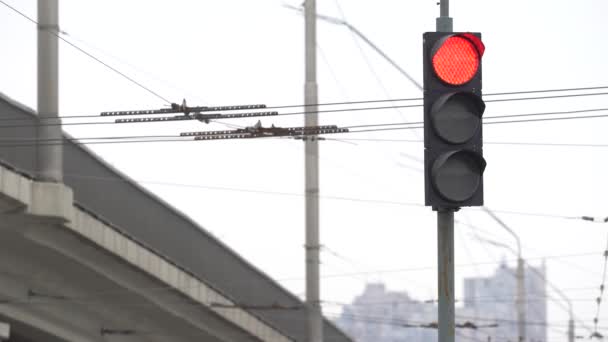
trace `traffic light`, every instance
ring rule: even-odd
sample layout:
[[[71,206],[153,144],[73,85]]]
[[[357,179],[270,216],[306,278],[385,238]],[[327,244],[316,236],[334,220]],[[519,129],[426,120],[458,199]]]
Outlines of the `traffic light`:
[[[462,33],[428,32],[423,34],[424,46],[423,68],[424,76],[424,133],[425,155],[425,204],[436,209],[455,209],[465,206],[483,206],[483,174],[486,164],[482,152],[482,116],[486,106],[481,97],[482,80],[481,59],[484,49],[480,33]]]

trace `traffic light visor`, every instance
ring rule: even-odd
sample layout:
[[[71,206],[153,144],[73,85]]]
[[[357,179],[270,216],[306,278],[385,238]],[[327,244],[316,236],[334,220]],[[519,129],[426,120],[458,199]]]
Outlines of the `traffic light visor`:
[[[457,86],[462,85],[470,81],[476,74],[480,66],[480,62],[484,49],[483,44],[479,38],[471,34],[460,34],[447,36],[443,39],[439,40],[433,48],[432,63],[435,74],[444,82],[450,85]]]

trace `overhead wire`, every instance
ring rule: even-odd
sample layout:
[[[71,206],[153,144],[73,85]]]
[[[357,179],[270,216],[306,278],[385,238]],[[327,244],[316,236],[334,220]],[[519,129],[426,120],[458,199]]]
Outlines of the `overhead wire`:
[[[357,30],[349,24],[345,27],[347,27],[351,35],[353,41],[357,47],[359,54],[365,62],[371,74],[373,75],[376,82],[386,97],[390,98],[388,91],[382,80],[374,68],[371,62],[365,53],[356,35]],[[343,22],[347,23],[346,17],[344,12],[338,0],[333,0],[339,12]],[[396,106],[393,105],[392,107],[395,111],[403,120],[407,122],[407,120],[404,116],[403,112]],[[419,87],[418,83],[416,82],[408,75],[411,81],[412,81]],[[419,138],[419,133],[414,130],[414,134]]]
[[[283,113],[279,113],[272,117],[299,115],[306,115],[312,113],[320,114],[325,113],[334,113],[358,111],[366,111],[385,110],[393,108],[406,108],[423,107],[417,104],[415,105],[383,106],[347,108],[320,110],[313,112],[302,111]],[[483,119],[501,120],[499,119],[535,116],[540,116],[561,115],[587,113],[607,111],[608,108],[588,108],[586,109],[581,109],[562,111],[540,112],[487,116]],[[100,124],[104,125],[111,124],[129,124],[123,123],[96,121],[95,122],[57,123],[32,123],[24,124],[0,125],[0,128],[11,128],[41,126],[57,126],[80,125],[95,125]],[[570,119],[593,118],[606,117],[606,115],[596,115],[592,116],[574,116],[570,118],[548,118],[532,120],[496,121],[488,122],[484,122],[484,124],[522,122],[537,121],[565,120]],[[422,125],[424,122],[402,122],[400,123],[394,123],[376,124],[376,126],[418,125]],[[0,120],[15,121],[34,121],[36,117],[30,118],[2,118]],[[72,117],[105,119],[105,117],[85,115],[79,116],[62,116],[61,119]],[[165,121],[146,121],[144,122],[133,122],[136,123],[167,122]],[[267,107],[264,109],[271,109],[275,107]],[[152,113],[155,114],[167,114],[165,113]],[[215,119],[211,121],[216,121],[219,119]]]
[[[422,124],[422,122],[416,123],[393,123],[373,124],[349,126],[340,127],[350,130],[346,132],[337,132],[331,134],[343,134],[369,132],[392,131],[410,129],[420,129],[424,127],[420,126],[392,127],[397,126]],[[524,119],[504,121],[496,121],[484,122],[484,125],[514,123],[535,122],[544,121],[567,120],[579,119],[598,118],[604,118],[608,117],[608,113],[604,115],[600,115],[563,117],[557,117],[533,119]],[[547,113],[530,113],[526,114],[518,114],[499,116],[493,116],[488,118],[495,119],[500,119],[508,117],[513,117],[545,115],[551,115]],[[91,138],[80,138],[72,141],[83,140],[106,139],[110,137],[93,137]],[[564,111],[562,112],[553,112],[553,114],[567,114],[571,112],[581,112],[579,111]],[[63,143],[58,141],[48,141],[49,145]],[[134,141],[124,141],[124,143],[133,142],[147,142],[145,141],[138,140]],[[18,127],[20,126],[0,126],[0,130],[2,128]],[[145,136],[132,136],[133,139],[138,138],[148,138]],[[162,140],[149,140],[149,142],[157,142],[166,141],[161,139]],[[19,146],[27,146],[22,144],[17,145],[8,145],[8,147]],[[592,109],[588,111],[603,110],[608,110],[608,109]],[[242,126],[237,125],[233,125],[234,127],[243,128]],[[389,125],[389,128],[373,128],[376,127],[385,127]],[[220,123],[231,126],[230,124],[223,122]],[[269,136],[265,138],[274,138],[274,136]],[[372,127],[368,129],[362,129],[360,128]],[[88,143],[81,143],[84,144],[91,144],[90,142]],[[36,126],[32,124],[31,127]],[[175,138],[180,137],[176,135]],[[169,141],[173,141],[171,138]]]
[[[493,141],[483,141],[484,145],[502,145],[525,146],[555,147],[597,147],[599,148],[608,147],[608,144],[568,143],[532,142],[533,141],[523,142]],[[375,138],[350,138],[342,140],[357,142],[355,141],[372,142],[402,142],[419,143],[423,143],[423,140],[405,139],[376,138]]]
[[[567,328],[567,322],[526,321],[525,320],[524,325],[531,326],[539,326],[556,327]],[[388,322],[394,321],[399,322],[399,320],[389,319],[383,316],[369,315],[349,314],[345,314],[346,317],[358,318],[363,319],[378,320],[377,322]],[[517,323],[517,321],[512,319],[508,319],[487,317],[479,317],[476,321],[485,322],[508,323]],[[472,320],[476,317],[456,314],[456,319],[468,320]],[[340,317],[341,314],[336,313],[328,312],[329,315],[334,315]],[[414,321],[408,320],[404,322],[418,323],[418,324],[423,321]],[[608,329],[608,326],[604,327],[600,327],[600,329]]]
[[[556,95],[517,98],[495,99],[490,99],[483,101],[487,103],[496,102],[522,101],[527,100],[536,100],[574,97],[589,96],[608,95],[608,92],[602,92],[600,93],[588,93],[578,94]],[[395,102],[418,101],[423,98],[402,98],[400,99],[387,99],[373,100],[351,101],[331,102],[312,104],[316,106],[329,106],[342,105],[365,104],[389,102]],[[387,106],[375,107],[357,107],[346,109],[341,109],[338,111],[358,110],[380,110],[398,108],[423,107],[422,103],[412,105]],[[312,106],[312,105],[299,104],[297,105],[286,105],[268,106],[264,109],[281,109],[301,107]],[[556,92],[561,90],[535,90],[537,91],[514,92],[505,92],[499,94],[525,94],[539,92]],[[59,119],[86,118],[98,117],[97,115],[64,115]],[[285,113],[282,115],[305,115],[308,113],[314,113],[335,112],[334,109],[329,111],[315,111],[317,112],[304,111],[289,113]],[[27,120],[29,119],[6,118],[0,118],[0,121],[12,121]],[[608,86],[606,87],[570,88],[573,89],[608,89]],[[57,120],[57,118],[45,118],[45,120]],[[484,96],[489,96],[492,94],[488,94]],[[565,91],[571,89],[565,89]],[[159,115],[164,113],[158,113]]]

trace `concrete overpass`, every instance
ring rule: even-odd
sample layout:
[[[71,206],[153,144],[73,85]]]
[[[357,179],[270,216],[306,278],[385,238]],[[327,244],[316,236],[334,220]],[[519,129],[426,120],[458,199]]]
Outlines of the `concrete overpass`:
[[[64,184],[39,183],[34,177],[36,147],[32,143],[18,144],[13,140],[36,138],[34,111],[0,94],[0,118],[19,120],[0,126],[0,139],[14,142],[0,142],[0,321],[11,324],[12,341],[118,341],[270,341],[275,342],[306,341],[306,316],[301,301],[187,217],[110,166],[86,148],[64,137]],[[338,342],[351,340],[330,322],[324,321],[325,341]]]

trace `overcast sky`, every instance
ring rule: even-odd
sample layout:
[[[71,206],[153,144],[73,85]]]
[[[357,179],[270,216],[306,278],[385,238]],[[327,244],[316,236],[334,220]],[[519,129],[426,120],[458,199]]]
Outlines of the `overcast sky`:
[[[174,103],[186,98],[191,105],[231,105],[240,104],[295,105],[303,103],[304,63],[303,17],[282,5],[300,6],[301,1],[194,0],[60,0],[60,24],[66,38]],[[98,155],[192,218],[292,292],[304,295],[304,257],[303,142],[284,139],[195,142],[89,145]],[[321,241],[328,248],[322,254],[322,299],[335,302],[350,302],[369,281],[384,281],[391,290],[403,290],[422,300],[436,297],[436,240],[435,215],[430,208],[405,204],[424,202],[422,167],[423,147],[419,142],[354,140],[361,139],[421,140],[421,129],[337,135],[321,143]],[[601,278],[608,225],[556,218],[513,214],[506,211],[571,216],[607,217],[608,148],[489,144],[493,142],[608,144],[608,118],[491,125],[484,126],[484,153],[488,166],[484,177],[486,202],[522,239],[525,257],[536,266],[546,256],[549,278],[574,300],[575,313],[591,327]],[[481,31],[487,48],[483,61],[484,93],[600,86],[608,86],[608,50],[606,46],[608,2],[604,0],[469,0],[450,2],[455,31]],[[421,97],[421,91],[343,27],[318,22],[318,73],[320,102],[351,101]],[[434,30],[439,9],[435,0],[406,1],[318,0],[318,12],[345,18],[378,45],[417,80],[422,83],[422,32]],[[98,115],[100,111],[162,108],[167,104],[66,44],[60,43],[60,115]],[[36,26],[0,4],[0,92],[35,109],[36,105]],[[462,278],[490,275],[501,259],[513,260],[511,252],[479,243],[474,233],[515,246],[513,238],[478,209],[463,209],[456,218],[479,228],[456,226],[456,264],[482,263],[474,267],[457,266],[457,297],[461,296]],[[74,137],[93,137],[178,134],[184,131],[227,128],[217,123],[184,122],[123,125],[90,125],[65,127]],[[608,107],[608,95],[489,103],[485,116],[602,108]],[[421,107],[320,114],[321,123],[346,126],[423,120]],[[552,341],[563,341],[567,314],[557,305],[550,303],[548,322],[561,326],[548,331]],[[264,125],[303,126],[302,115],[262,119]],[[36,0],[4,0],[35,19]],[[254,125],[257,118],[225,121],[240,126]],[[600,325],[608,326],[608,307],[600,315]],[[327,306],[327,313],[339,313],[340,307]],[[298,112],[303,109],[294,106],[281,112]]]

